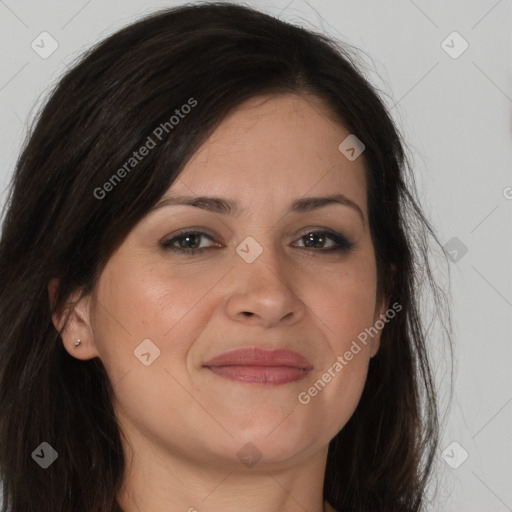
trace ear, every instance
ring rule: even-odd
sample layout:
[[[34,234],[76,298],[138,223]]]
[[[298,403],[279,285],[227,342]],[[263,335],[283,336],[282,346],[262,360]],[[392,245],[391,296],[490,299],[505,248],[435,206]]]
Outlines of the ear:
[[[64,347],[69,354],[74,357],[81,360],[87,360],[99,356],[94,340],[90,311],[91,297],[82,295],[82,290],[78,290],[74,291],[62,307],[55,309],[54,304],[59,285],[59,279],[52,279],[48,285],[48,292],[52,315],[52,321],[55,327],[60,334]],[[76,341],[80,339],[80,345],[75,345]]]
[[[378,333],[370,337],[370,357],[374,357],[379,350],[382,330],[386,324],[390,321],[386,314],[389,309],[389,297],[383,295],[377,299],[372,326],[379,331]],[[396,273],[396,264],[391,264],[392,279],[394,282],[394,277]],[[392,313],[395,313],[394,309]]]

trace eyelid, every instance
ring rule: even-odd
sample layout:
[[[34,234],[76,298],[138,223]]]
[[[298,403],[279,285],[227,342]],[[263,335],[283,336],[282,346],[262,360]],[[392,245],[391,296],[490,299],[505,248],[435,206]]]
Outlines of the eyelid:
[[[199,235],[208,239],[216,243],[217,248],[219,244],[217,240],[215,240],[216,236],[211,233],[207,228],[199,227],[188,227],[174,232],[160,240],[159,245],[165,248],[174,249],[178,251],[181,249],[185,252],[203,251],[206,248],[194,249],[185,249],[177,247],[170,244],[177,238],[183,237],[187,235]],[[215,245],[210,246],[215,248]]]
[[[292,235],[296,238],[300,238],[310,233],[322,233],[347,239],[348,242],[348,238],[342,233],[330,228],[319,226],[309,226],[299,231],[300,235]]]
[[[355,244],[352,240],[343,234],[333,230],[329,228],[321,227],[309,227],[304,230],[301,235],[297,237],[297,241],[309,234],[323,234],[330,238],[337,246],[330,249],[310,249],[316,252],[329,252],[329,250],[335,250],[337,249],[341,251],[343,250],[348,251],[353,249]],[[308,249],[307,246],[303,248]]]
[[[222,248],[223,244],[219,244],[218,240],[215,240],[215,235],[210,234],[208,228],[198,227],[184,228],[165,237],[160,242],[160,246],[166,250],[170,250],[179,253],[197,254],[203,252],[207,249],[218,248]],[[301,235],[294,235],[294,240],[297,242],[309,234],[317,235],[322,234],[335,243],[334,247],[326,248],[312,248],[305,246],[298,247],[307,251],[323,253],[338,252],[346,252],[354,249],[354,242],[342,234],[328,228],[315,226],[317,227],[309,227],[304,229]],[[207,247],[193,248],[186,248],[175,246],[171,242],[188,235],[195,235],[201,238],[206,238],[215,243]]]

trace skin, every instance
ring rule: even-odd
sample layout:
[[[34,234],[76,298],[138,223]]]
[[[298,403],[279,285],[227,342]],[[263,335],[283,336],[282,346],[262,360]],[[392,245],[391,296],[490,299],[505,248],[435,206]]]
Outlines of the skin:
[[[235,217],[185,205],[167,205],[150,212],[135,226],[104,268],[94,293],[79,300],[61,334],[66,350],[79,360],[100,357],[114,386],[114,408],[123,434],[128,467],[117,499],[124,511],[239,511],[241,502],[245,511],[290,512],[321,512],[324,508],[322,492],[328,443],[352,416],[363,390],[369,362],[379,349],[380,333],[369,342],[307,405],[299,403],[298,394],[307,390],[346,352],[362,330],[373,325],[387,309],[387,301],[378,297],[375,256],[369,228],[363,155],[350,162],[337,148],[350,132],[334,121],[318,98],[290,94],[252,98],[227,117],[188,163],[180,177],[165,194],[212,195],[238,201],[245,212]],[[234,348],[253,347],[294,349],[308,359],[315,368],[303,380],[276,386],[232,382],[201,366],[212,357]],[[159,243],[184,228],[201,228],[214,238],[195,239],[205,251],[194,256],[163,249]],[[333,204],[304,213],[287,212],[294,199],[341,193],[360,207],[363,216],[347,205]],[[340,233],[354,243],[352,251],[325,252],[337,243],[328,238],[317,248],[305,247],[305,234],[325,229]],[[248,263],[234,250],[250,235],[264,250],[254,262]],[[161,354],[147,367],[133,353],[144,339],[151,339]],[[263,456],[253,467],[246,467],[236,455],[249,441]],[[64,318],[55,314],[54,323],[58,329]]]

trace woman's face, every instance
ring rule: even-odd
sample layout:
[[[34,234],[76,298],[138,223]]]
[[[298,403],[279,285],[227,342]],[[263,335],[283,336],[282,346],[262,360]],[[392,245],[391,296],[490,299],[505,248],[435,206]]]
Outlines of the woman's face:
[[[82,347],[68,349],[78,358],[100,357],[114,388],[114,407],[121,427],[136,447],[150,446],[185,460],[229,465],[257,463],[274,467],[298,462],[322,450],[354,413],[363,389],[369,361],[378,349],[379,336],[360,336],[385,313],[387,304],[377,304],[375,256],[369,229],[363,156],[349,160],[338,147],[351,133],[330,119],[318,100],[291,95],[253,98],[227,118],[193,157],[159,204],[135,226],[108,262],[92,297],[87,298],[87,333],[81,332]],[[238,349],[248,349],[235,356],[216,357]],[[335,195],[339,201],[310,200]],[[187,235],[183,231],[202,232]]]

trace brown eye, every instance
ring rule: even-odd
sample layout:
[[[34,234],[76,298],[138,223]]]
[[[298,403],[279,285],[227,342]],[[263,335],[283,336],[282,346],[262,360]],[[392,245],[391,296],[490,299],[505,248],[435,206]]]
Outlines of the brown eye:
[[[325,251],[345,250],[346,251],[353,248],[353,244],[342,235],[326,231],[310,231],[299,239],[304,241],[303,247],[309,249],[319,249]],[[334,242],[334,244],[327,245],[329,241]]]
[[[178,234],[167,240],[161,241],[161,246],[165,249],[186,253],[196,253],[201,252],[205,249],[213,247],[214,246],[200,247],[204,238],[213,241],[213,238],[204,232],[196,231],[186,231]]]

